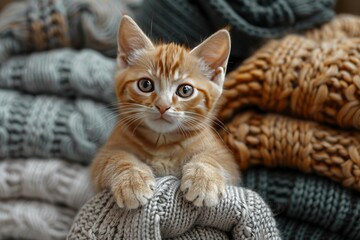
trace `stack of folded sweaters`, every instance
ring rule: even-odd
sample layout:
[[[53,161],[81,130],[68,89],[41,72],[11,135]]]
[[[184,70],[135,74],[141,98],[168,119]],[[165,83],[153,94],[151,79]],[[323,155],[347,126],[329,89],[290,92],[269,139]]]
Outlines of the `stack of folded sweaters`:
[[[327,239],[360,239],[360,228],[357,223],[360,219],[360,169],[358,123],[359,55],[360,19],[352,16],[339,16],[327,23],[334,15],[332,8],[335,1],[259,1],[208,1],[147,1],[135,10],[129,7],[129,2],[139,4],[139,1],[53,0],[29,0],[10,4],[0,14],[0,239],[27,239],[95,239],[144,239],[148,238],[195,239]],[[156,38],[163,38],[185,43],[188,36],[190,45],[228,23],[233,30],[233,49],[247,49],[246,52],[235,50],[232,54],[233,59],[240,60],[246,58],[269,38],[280,37],[290,32],[306,31],[303,36],[290,35],[280,40],[270,41],[227,76],[222,107],[218,117],[226,122],[229,131],[222,132],[223,139],[234,152],[244,173],[242,187],[228,187],[223,201],[215,208],[196,208],[182,200],[178,179],[167,177],[157,179],[156,195],[142,210],[119,210],[108,191],[95,196],[88,174],[88,166],[97,150],[106,140],[115,122],[117,114],[114,108],[113,77],[116,65],[116,35],[121,13],[132,14],[142,27]],[[168,30],[171,24],[182,27],[188,34]],[[174,14],[160,15],[155,11],[170,12]],[[198,21],[191,23],[191,16],[197,16]],[[305,31],[322,23],[321,27]],[[188,30],[189,21],[194,30]],[[250,5],[253,12],[246,11]],[[250,42],[244,39],[258,39]]]

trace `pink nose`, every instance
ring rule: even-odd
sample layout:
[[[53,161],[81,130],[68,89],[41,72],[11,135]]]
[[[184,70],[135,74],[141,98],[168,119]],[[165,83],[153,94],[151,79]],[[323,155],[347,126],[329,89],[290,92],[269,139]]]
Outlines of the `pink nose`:
[[[164,113],[169,109],[171,108],[167,106],[157,106],[156,104],[156,107],[162,115]]]

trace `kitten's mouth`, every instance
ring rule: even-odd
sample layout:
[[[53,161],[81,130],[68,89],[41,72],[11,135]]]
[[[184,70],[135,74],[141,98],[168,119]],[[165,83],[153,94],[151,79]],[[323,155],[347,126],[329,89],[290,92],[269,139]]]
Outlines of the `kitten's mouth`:
[[[157,121],[162,121],[166,122],[170,124],[172,124],[172,122],[164,117],[165,116],[161,116],[158,118],[154,120]]]

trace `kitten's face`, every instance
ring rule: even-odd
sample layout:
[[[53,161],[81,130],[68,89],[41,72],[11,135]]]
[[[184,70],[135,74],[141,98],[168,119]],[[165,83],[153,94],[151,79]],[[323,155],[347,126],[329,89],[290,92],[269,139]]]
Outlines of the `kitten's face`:
[[[120,103],[122,119],[137,125],[143,124],[153,131],[160,133],[167,133],[175,131],[184,133],[195,130],[199,130],[208,124],[218,99],[221,95],[225,69],[230,48],[228,34],[224,31],[218,36],[214,35],[198,47],[190,51],[185,48],[175,44],[166,44],[154,46],[151,42],[130,18],[124,17],[120,26],[119,35],[119,70],[117,75],[116,92]]]

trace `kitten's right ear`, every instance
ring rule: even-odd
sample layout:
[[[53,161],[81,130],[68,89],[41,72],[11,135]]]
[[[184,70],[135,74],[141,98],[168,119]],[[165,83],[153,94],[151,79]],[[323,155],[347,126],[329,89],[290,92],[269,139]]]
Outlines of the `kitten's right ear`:
[[[130,16],[124,15],[122,18],[119,26],[117,40],[118,38],[118,53],[117,60],[120,67],[127,67],[130,62],[132,57],[135,57],[136,51],[144,49],[154,49],[154,46],[151,41],[140,28]]]

